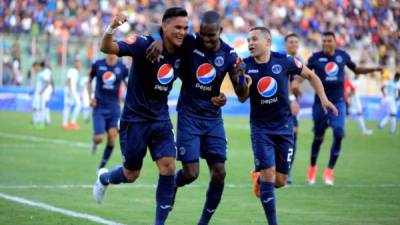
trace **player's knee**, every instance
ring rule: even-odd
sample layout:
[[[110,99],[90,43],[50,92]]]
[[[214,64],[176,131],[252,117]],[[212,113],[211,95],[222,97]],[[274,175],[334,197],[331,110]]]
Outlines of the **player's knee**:
[[[186,180],[190,183],[197,179],[199,175],[199,169],[197,168],[186,168],[185,170],[184,168],[183,174]]]
[[[334,128],[333,131],[334,138],[338,139],[342,139],[344,136],[344,129],[340,128]]]
[[[220,183],[223,183],[226,176],[226,172],[224,168],[220,168],[216,169],[213,169],[212,172],[211,177],[212,181]]]
[[[103,140],[103,136],[101,135],[96,135],[94,138],[95,143],[98,144],[102,142]]]
[[[287,182],[287,176],[278,176],[276,177],[275,186],[276,188],[280,188],[285,186]]]
[[[160,175],[169,176],[171,176],[175,174],[175,164],[174,160],[164,160],[159,163],[159,171]]]
[[[140,170],[131,171],[131,170],[124,169],[124,175],[127,180],[128,183],[132,183],[133,182],[138,178],[140,174]]]
[[[260,177],[261,181],[266,182],[275,182],[276,178],[276,174],[275,167],[270,168],[266,169],[260,171]]]
[[[317,133],[314,137],[314,139],[318,140],[319,141],[323,141],[324,139],[324,135],[323,134],[319,135]]]

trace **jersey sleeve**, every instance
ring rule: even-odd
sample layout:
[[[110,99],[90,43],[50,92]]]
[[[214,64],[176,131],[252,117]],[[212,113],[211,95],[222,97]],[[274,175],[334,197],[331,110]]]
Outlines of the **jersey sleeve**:
[[[142,36],[134,35],[129,37],[122,41],[118,41],[117,43],[119,47],[119,51],[117,55],[120,57],[123,56],[130,56],[134,58],[139,58],[145,56],[145,52],[147,48],[150,44],[148,37]]]
[[[231,79],[233,82],[233,79],[232,78],[236,76],[237,74],[236,75],[236,70],[234,65],[236,64],[237,60],[239,60],[240,59],[238,55],[234,49],[232,49],[231,51],[230,49],[229,55],[229,59],[230,59],[228,63],[229,63],[228,71],[227,71]]]
[[[291,75],[295,75],[300,74],[303,68],[303,63],[302,63],[295,57],[291,56],[287,56],[287,63],[288,73]]]
[[[315,60],[316,58],[314,54],[308,59],[307,67],[311,70],[315,69]]]
[[[346,66],[353,71],[356,69],[356,64],[352,61],[351,56],[346,53],[345,52]]]

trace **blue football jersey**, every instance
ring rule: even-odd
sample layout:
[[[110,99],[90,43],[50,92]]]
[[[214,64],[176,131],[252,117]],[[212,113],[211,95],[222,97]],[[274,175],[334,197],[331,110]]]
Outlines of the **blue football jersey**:
[[[252,79],[252,84],[250,87],[250,121],[253,132],[259,130],[266,133],[273,134],[292,134],[292,127],[290,105],[288,97],[289,80],[291,75],[301,73],[303,66],[299,60],[287,55],[275,52],[271,52],[270,60],[266,63],[258,64],[252,56],[244,59],[246,66],[246,72]]]
[[[98,106],[103,107],[119,105],[119,99],[118,92],[122,81],[125,80],[128,75],[128,70],[126,66],[119,60],[115,65],[108,65],[105,59],[101,59],[103,60],[99,60],[92,64],[91,69],[89,75],[92,78],[96,78],[95,95],[96,101]]]
[[[155,62],[153,63],[146,59],[146,50],[152,42],[154,40],[149,36],[133,36],[123,41],[117,42],[119,47],[119,56],[132,56],[133,58],[129,78],[125,103],[121,119],[127,121],[133,122],[158,121],[162,121],[169,120],[168,105],[167,106],[168,97],[174,81],[177,77],[180,64],[180,57],[179,53],[170,54],[165,49],[162,53],[160,62]]]
[[[336,103],[344,100],[344,91],[345,69],[345,65],[353,71],[356,67],[355,63],[351,59],[350,55],[344,51],[336,48],[334,56],[328,56],[322,51],[314,53],[308,60],[308,67],[316,73],[322,82],[326,94],[328,98],[332,103]],[[320,100],[316,95],[314,102],[320,104]]]
[[[204,48],[201,40],[197,34],[187,35],[182,46],[182,59],[180,76],[182,83],[180,94],[177,107],[178,112],[186,113],[192,116],[205,119],[210,118],[216,118],[221,117],[221,109],[211,103],[211,98],[219,95],[222,82],[226,74],[229,73],[231,80],[236,74],[236,70],[233,68],[238,56],[235,51],[229,46],[221,40],[221,45],[219,49],[215,51],[210,51]]]

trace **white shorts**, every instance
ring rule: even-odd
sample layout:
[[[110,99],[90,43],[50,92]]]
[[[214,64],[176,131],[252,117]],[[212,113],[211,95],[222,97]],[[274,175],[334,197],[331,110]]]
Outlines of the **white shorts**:
[[[388,96],[389,97],[385,97],[383,100],[384,105],[385,105],[391,115],[392,114],[397,115],[397,106],[396,101],[394,97]]]
[[[353,96],[352,99],[353,108],[356,112],[357,113],[362,113],[363,110],[360,97],[358,96]]]

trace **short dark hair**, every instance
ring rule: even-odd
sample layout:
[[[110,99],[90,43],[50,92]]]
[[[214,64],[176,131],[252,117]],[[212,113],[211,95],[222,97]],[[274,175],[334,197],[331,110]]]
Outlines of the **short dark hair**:
[[[214,11],[210,10],[212,11],[208,11],[203,14],[202,18],[201,23],[208,24],[214,24],[212,23],[220,24],[221,20],[221,17],[218,12]]]
[[[253,31],[258,30],[265,34],[270,36],[271,38],[272,36],[270,30],[268,28],[261,26],[256,26],[258,27],[254,27],[249,30],[249,32]]]
[[[180,7],[170,7],[172,8],[168,8],[164,13],[162,20],[162,22],[164,22],[171,18],[178,17],[187,17],[188,15],[187,11],[184,9]]]
[[[287,42],[287,41],[290,37],[294,37],[299,38],[299,36],[295,33],[291,33],[287,34],[284,38],[284,41]]]
[[[322,33],[322,36],[332,36],[335,40],[336,36],[335,38],[335,33],[331,31],[326,31]]]

